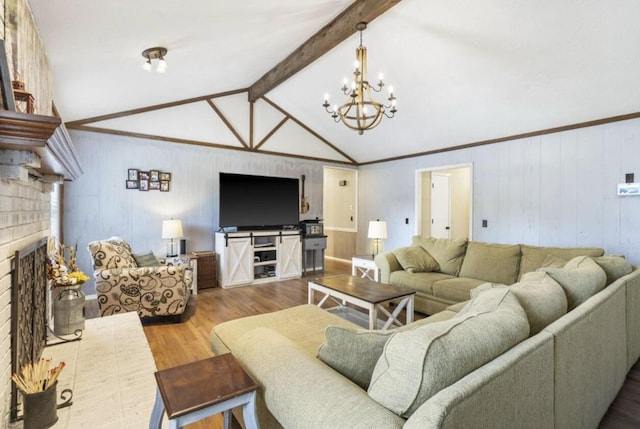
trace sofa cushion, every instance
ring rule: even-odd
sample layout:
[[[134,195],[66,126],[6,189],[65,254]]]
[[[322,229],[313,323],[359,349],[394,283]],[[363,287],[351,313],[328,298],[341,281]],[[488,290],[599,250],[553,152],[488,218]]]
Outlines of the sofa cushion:
[[[549,254],[568,260],[578,256],[588,256],[595,257],[602,256],[604,252],[603,248],[587,247],[556,247],[536,246],[521,244],[521,250],[522,256],[520,261],[519,278],[525,273],[534,271],[542,267],[542,264]]]
[[[633,268],[632,264],[626,260],[624,256],[620,255],[604,255],[604,256],[593,258],[596,263],[604,270],[607,278],[606,285],[608,285],[614,282],[619,278],[632,272]]]
[[[564,268],[541,268],[540,270],[547,272],[555,281],[559,283],[564,290],[567,297],[568,305],[568,311],[572,310],[590,297],[604,288],[607,279],[605,271],[591,258],[587,256],[580,256],[572,259],[566,264]]]
[[[404,417],[409,417],[419,406],[436,393],[507,350],[527,337],[529,333],[529,325],[524,311],[513,294],[507,289],[493,289],[480,294],[462,311],[449,320],[425,325],[409,330],[394,333],[387,342],[374,370],[368,392],[371,398],[386,408]]]
[[[530,328],[530,336],[535,335],[551,323],[566,314],[568,306],[566,295],[563,288],[550,276],[546,273],[542,271],[526,273],[519,282],[510,286],[493,283],[485,283],[472,290],[471,295],[475,296],[485,290],[493,288],[504,288],[508,287],[513,294],[517,297],[520,304],[526,313]]]
[[[411,273],[420,272],[429,272],[438,271],[440,267],[437,261],[423,248],[419,246],[405,246],[393,250],[392,252],[396,257],[403,269]]]
[[[368,388],[374,368],[382,352],[386,342],[393,331],[383,330],[357,330],[336,326],[328,326],[325,332],[325,338],[318,351],[318,358],[364,389]]]
[[[478,279],[488,282],[494,282],[506,284],[512,284],[516,282],[517,278],[520,259],[520,245],[501,244],[469,241],[459,274],[460,277],[464,277]]]
[[[440,272],[451,275],[457,275],[463,260],[468,240],[466,239],[438,239],[430,237],[414,236],[412,239],[412,245],[418,245],[425,249],[438,263],[440,267]]]
[[[152,267],[161,265],[154,254],[150,251],[146,253],[135,254],[134,252],[133,256],[139,268],[140,267]]]
[[[274,312],[239,318],[216,325],[210,330],[210,344],[212,351],[216,354],[222,354],[231,351],[236,341],[245,333],[258,327],[270,328],[293,341],[311,355],[315,357],[319,347],[324,339],[326,327],[331,325],[357,329],[357,325],[312,304],[304,304]]]
[[[402,270],[392,272],[389,279],[389,283],[397,286],[406,287],[421,292],[432,295],[434,291],[432,287],[434,283],[442,280],[455,278],[453,276],[441,273],[434,272],[416,273],[412,273]]]
[[[137,268],[138,266],[131,249],[127,242],[118,237],[112,237],[108,239],[90,242],[88,247],[93,260],[94,270],[100,270],[116,268]]]
[[[459,277],[454,277],[454,278],[439,280],[432,285],[433,295],[444,300],[452,302],[460,302],[469,300],[471,297],[470,293],[472,289],[486,282],[478,279]]]

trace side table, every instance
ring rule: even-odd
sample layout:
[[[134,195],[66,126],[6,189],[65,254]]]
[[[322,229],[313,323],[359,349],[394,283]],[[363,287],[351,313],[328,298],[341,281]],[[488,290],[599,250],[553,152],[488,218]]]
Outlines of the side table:
[[[230,352],[222,355],[155,372],[157,387],[156,398],[149,425],[149,429],[160,429],[162,424],[162,414],[166,410],[170,428],[177,429],[185,425],[218,413],[223,413],[223,429],[230,429],[231,409],[242,405],[244,421],[247,429],[258,429],[255,411],[255,401],[257,385],[254,381],[242,368]]]
[[[374,261],[373,255],[356,255],[352,257],[352,275],[357,276],[363,278],[367,278],[374,281],[379,281],[379,271]]]

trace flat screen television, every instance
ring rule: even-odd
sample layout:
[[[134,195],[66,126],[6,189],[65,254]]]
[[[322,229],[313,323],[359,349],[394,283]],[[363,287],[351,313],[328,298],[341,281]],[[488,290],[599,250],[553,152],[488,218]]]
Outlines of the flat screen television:
[[[299,183],[297,178],[270,177],[228,173],[221,172],[219,176],[220,180],[219,207],[219,224],[221,228],[236,227],[241,230],[258,229],[279,229],[289,226],[299,226]]]

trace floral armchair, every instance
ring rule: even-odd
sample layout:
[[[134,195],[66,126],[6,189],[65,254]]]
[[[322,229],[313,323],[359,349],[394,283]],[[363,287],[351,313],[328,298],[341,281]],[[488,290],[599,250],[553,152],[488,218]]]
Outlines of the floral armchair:
[[[189,297],[192,278],[192,273],[188,266],[179,264],[168,266],[139,266],[135,256],[127,242],[117,236],[104,240],[94,241],[88,244],[88,249],[93,261],[95,283],[100,315],[105,316],[123,312],[137,311],[140,317],[173,316],[180,318],[184,311]]]

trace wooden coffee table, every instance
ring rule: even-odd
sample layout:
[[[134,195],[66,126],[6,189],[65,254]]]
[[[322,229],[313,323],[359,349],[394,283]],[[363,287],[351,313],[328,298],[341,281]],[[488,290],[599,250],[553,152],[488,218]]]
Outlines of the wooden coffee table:
[[[397,318],[401,311],[406,307],[406,316],[405,323],[412,323],[414,314],[414,290],[376,282],[365,278],[341,274],[316,278],[308,282],[308,303],[313,305],[315,298],[315,291],[321,292],[325,294],[318,304],[321,308],[329,298],[334,301],[341,307],[345,307],[349,303],[368,311],[368,329],[376,329],[379,311],[388,317],[381,329],[388,329],[391,325],[402,326],[401,322]],[[389,312],[382,304],[393,302],[397,305],[393,312]]]
[[[223,413],[223,428],[228,429],[230,425],[230,409],[242,405],[245,424],[248,429],[258,427],[255,414],[255,398],[257,386],[253,379],[243,370],[231,353],[221,355],[155,372],[158,389],[149,425],[150,429],[160,429],[162,422],[163,413],[166,409],[170,428],[180,428],[185,425],[218,413]]]

